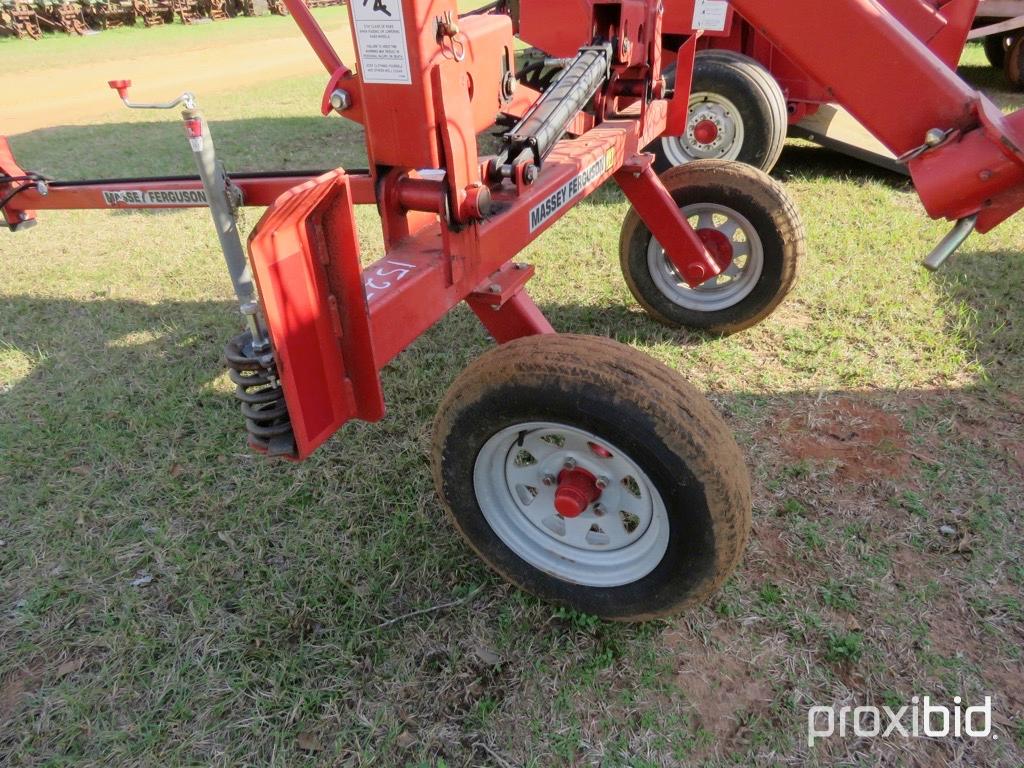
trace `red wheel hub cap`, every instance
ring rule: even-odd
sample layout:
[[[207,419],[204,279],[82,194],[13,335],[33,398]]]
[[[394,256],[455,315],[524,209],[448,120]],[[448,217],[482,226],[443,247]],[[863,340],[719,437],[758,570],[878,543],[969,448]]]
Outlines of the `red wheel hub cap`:
[[[697,123],[693,130],[693,134],[696,141],[702,144],[712,144],[718,138],[719,130],[717,126],[713,121],[705,119]]]
[[[578,468],[564,469],[558,476],[558,484],[555,494],[554,506],[556,510],[562,517],[571,518],[579,516],[583,511],[601,495],[601,491],[597,486],[595,477],[588,471]]]

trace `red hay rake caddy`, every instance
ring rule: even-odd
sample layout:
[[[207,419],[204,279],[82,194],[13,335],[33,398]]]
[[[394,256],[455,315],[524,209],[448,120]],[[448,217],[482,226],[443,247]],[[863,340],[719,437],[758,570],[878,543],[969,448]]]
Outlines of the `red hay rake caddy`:
[[[0,146],[0,207],[12,230],[30,227],[40,209],[205,206],[210,209],[247,328],[225,351],[253,449],[301,461],[350,419],[379,420],[385,413],[379,370],[453,307],[465,300],[499,344],[458,376],[437,412],[432,462],[438,492],[466,541],[497,571],[539,596],[609,618],[633,619],[673,612],[707,596],[728,576],[742,554],[750,523],[749,483],[738,447],[707,401],[678,375],[636,351],[608,340],[556,334],[524,290],[534,268],[512,261],[516,254],[610,177],[620,185],[633,207],[623,226],[620,251],[627,283],[646,311],[662,322],[728,333],[756,324],[777,306],[792,286],[803,247],[803,226],[783,190],[761,171],[724,161],[698,161],[658,177],[644,148],[657,138],[685,131],[693,58],[704,30],[721,29],[734,9],[861,121],[907,166],[929,214],[956,224],[925,262],[936,269],[975,228],[985,233],[1024,206],[1024,112],[1007,117],[959,79],[907,29],[874,0],[674,0],[596,0],[500,2],[460,17],[455,0],[356,0],[348,5],[358,51],[357,72],[343,65],[301,0],[285,3],[330,76],[321,108],[365,125],[370,170],[301,174],[227,175],[217,161],[209,129],[190,93],[164,105],[129,102],[127,80],[110,83],[129,107],[170,109],[179,105],[199,173],[196,177],[55,182],[20,169],[4,141]],[[353,206],[373,204],[380,213],[387,255],[362,269]],[[514,35],[544,51],[558,74],[532,88],[517,79]],[[268,206],[243,250],[234,217],[239,205]],[[476,137],[502,120],[509,125],[497,154],[480,157]],[[663,54],[677,62],[674,92],[663,77]]]

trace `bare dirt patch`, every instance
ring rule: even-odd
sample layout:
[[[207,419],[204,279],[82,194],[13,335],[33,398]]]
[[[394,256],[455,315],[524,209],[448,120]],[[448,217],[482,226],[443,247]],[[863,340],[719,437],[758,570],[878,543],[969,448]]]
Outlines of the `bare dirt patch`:
[[[0,684],[0,724],[4,723],[18,711],[21,700],[25,694],[34,690],[42,678],[43,672],[43,666],[39,661],[24,668],[15,670],[5,679]]]
[[[680,671],[676,680],[691,702],[695,702],[699,725],[714,736],[716,742],[731,740],[742,726],[744,716],[767,706],[771,700],[771,688],[765,680],[755,678],[750,666],[732,656],[716,653],[710,653],[695,666]]]
[[[927,615],[927,622],[930,630],[929,635],[930,644],[935,651],[947,658],[962,656],[975,660],[984,659],[985,648],[984,643],[978,633],[976,625],[977,617],[970,614],[961,600],[949,595],[944,595],[935,600],[931,610]]]
[[[865,402],[841,398],[812,403],[805,412],[793,414],[779,422],[780,446],[786,454],[796,459],[823,462],[835,461],[837,465],[836,475],[838,479],[848,481],[904,477],[909,467],[910,455],[907,451],[907,438],[899,417]]]
[[[1005,399],[1009,407],[1008,411],[994,410],[987,408],[980,410],[975,402],[960,402],[960,408],[953,423],[957,436],[976,445],[987,443],[1005,458],[1009,469],[1017,471],[1024,469],[1024,405],[1020,399],[1008,394]]]
[[[806,574],[806,564],[799,563],[793,554],[787,531],[773,521],[759,519],[755,522],[744,558],[746,568],[755,573],[762,574],[769,578],[778,579],[792,578],[796,573]]]
[[[746,659],[738,646],[736,636],[721,627],[715,627],[708,642],[703,642],[684,631],[670,631],[663,639],[680,660],[676,673],[675,682],[693,708],[695,725],[712,736],[711,745],[720,745],[742,739],[742,732],[748,722],[760,716],[766,716],[771,705],[773,692],[769,679],[764,674],[767,660],[763,658]],[[774,656],[774,650],[765,644],[760,650],[760,655]]]
[[[201,96],[227,91],[241,91],[248,85],[302,75],[325,74],[322,66],[296,27],[269,40],[254,39],[248,42],[230,43],[185,51],[159,50],[145,56],[117,58],[69,68],[0,72],[0,92],[4,92],[0,134],[11,135],[56,125],[88,123],[123,117],[123,109],[105,83],[114,76],[133,80],[132,98],[139,101],[164,101],[185,90],[190,90]],[[346,61],[355,60],[348,25],[334,36],[339,55]],[[272,45],[273,55],[268,55],[267,46]],[[311,114],[315,114],[317,105],[311,105]]]

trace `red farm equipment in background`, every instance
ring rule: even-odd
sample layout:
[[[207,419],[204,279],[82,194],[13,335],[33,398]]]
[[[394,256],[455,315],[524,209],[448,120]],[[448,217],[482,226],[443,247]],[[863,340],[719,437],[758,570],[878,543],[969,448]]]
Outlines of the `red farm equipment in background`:
[[[1010,85],[1017,89],[1024,90],[1024,0],[981,0],[974,26],[968,39],[982,41],[987,59],[993,67],[1003,70]]]
[[[0,0],[0,32],[14,37],[38,39],[42,38],[42,31],[36,10],[32,3],[21,0]]]
[[[247,329],[228,344],[226,356],[253,449],[275,456],[304,459],[350,419],[375,421],[385,416],[380,370],[451,309],[464,300],[499,344],[457,377],[434,422],[432,466],[439,495],[465,540],[498,572],[541,597],[609,618],[636,619],[676,611],[712,593],[739,561],[750,526],[750,491],[740,452],[720,417],[679,375],[627,346],[603,339],[556,334],[524,289],[535,270],[514,256],[606,181],[614,177],[633,206],[622,227],[620,257],[628,284],[643,307],[660,322],[721,333],[736,332],[768,316],[791,288],[804,247],[802,224],[784,189],[757,168],[724,160],[702,159],[658,176],[644,146],[690,129],[690,81],[698,49],[709,45],[706,29],[726,30],[734,11],[801,72],[806,72],[905,163],[929,214],[956,224],[925,262],[936,269],[975,228],[985,233],[1024,206],[1024,112],[1007,117],[966,85],[906,27],[872,0],[738,0],[734,3],[640,0],[497,3],[460,16],[455,0],[359,0],[348,5],[359,58],[355,70],[341,62],[302,0],[284,0],[329,75],[321,109],[364,125],[369,169],[303,174],[227,174],[216,158],[208,126],[189,93],[163,105],[129,102],[127,80],[110,83],[130,108],[179,107],[199,173],[196,177],[59,182],[23,170],[0,143],[0,207],[12,230],[27,228],[41,209],[209,207]],[[355,205],[377,206],[387,252],[374,265],[361,267]],[[234,216],[240,205],[268,206],[243,250]],[[499,123],[508,125],[494,154],[480,155],[477,136]],[[543,52],[541,59],[517,68],[514,35]],[[676,64],[671,87],[663,71],[669,59]]]
[[[828,83],[822,83],[771,42],[770,37],[721,0],[697,3],[694,15],[692,3],[666,3],[665,33],[685,37],[701,27],[702,39],[698,47],[686,130],[678,137],[664,137],[652,146],[660,170],[704,158],[738,160],[770,172],[779,158],[787,135],[804,138],[901,173],[907,169],[869,132],[836,103]],[[945,65],[955,70],[975,19],[979,0],[877,0],[881,5]],[[842,33],[835,30],[815,30],[822,44]],[[885,58],[887,52],[873,49],[862,55]],[[1005,34],[998,36],[1001,46],[1013,40]],[[1018,14],[1024,16],[1024,2],[1016,2]]]

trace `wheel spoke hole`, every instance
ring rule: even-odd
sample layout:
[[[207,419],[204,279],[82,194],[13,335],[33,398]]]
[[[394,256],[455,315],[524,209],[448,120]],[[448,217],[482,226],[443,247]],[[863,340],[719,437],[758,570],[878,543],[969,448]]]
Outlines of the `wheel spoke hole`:
[[[636,531],[640,524],[640,519],[636,514],[623,510],[621,510],[619,514],[624,529],[627,534],[631,534]]]
[[[622,479],[621,483],[627,492],[636,498],[641,498],[641,490],[638,481],[631,475],[630,475]]]
[[[566,530],[565,520],[559,516],[546,517],[542,522],[545,527],[557,536],[565,536]]]
[[[527,449],[520,449],[517,453],[514,460],[514,465],[517,467],[528,467],[537,464],[537,459]]]
[[[524,484],[516,485],[516,493],[519,500],[524,506],[528,506],[533,503],[538,494],[538,488]]]
[[[613,453],[603,446],[593,442],[588,442],[588,446],[593,454],[600,458],[609,459],[613,457]]]
[[[599,527],[596,523],[590,526],[585,538],[588,543],[595,546],[602,546],[606,545],[610,542],[610,538],[608,534]]]
[[[549,434],[541,437],[540,440],[558,448],[563,448],[565,445],[565,436],[558,434]]]

